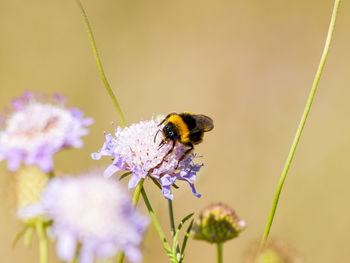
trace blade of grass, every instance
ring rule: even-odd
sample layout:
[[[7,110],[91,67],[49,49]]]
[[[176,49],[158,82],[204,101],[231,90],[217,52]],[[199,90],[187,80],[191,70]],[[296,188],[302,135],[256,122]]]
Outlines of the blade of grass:
[[[313,99],[322,73],[327,56],[329,50],[332,37],[335,25],[337,15],[340,3],[340,0],[335,0],[331,19],[328,31],[327,37],[322,55],[320,61],[309,95],[303,114],[301,119],[293,142],[291,147],[285,164],[283,169],[277,189],[275,195],[272,206],[266,226],[263,237],[260,244],[260,249],[262,249],[266,242],[272,225],[280,195],[282,188],[284,183],[298,143],[303,129],[308,115],[310,110]]]
[[[86,26],[88,33],[95,58],[101,77],[106,89],[114,104],[117,110],[119,117],[120,117],[121,125],[124,129],[125,126],[125,122],[124,117],[116,97],[108,82],[104,72],[99,54],[97,48],[93,33],[89,21],[88,17],[82,4],[80,0],[75,0],[80,10]]]

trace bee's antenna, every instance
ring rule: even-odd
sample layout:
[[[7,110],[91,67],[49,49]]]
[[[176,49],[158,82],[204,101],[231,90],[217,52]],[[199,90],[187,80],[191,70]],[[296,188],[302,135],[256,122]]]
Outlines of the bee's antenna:
[[[154,138],[154,144],[156,142],[156,138],[159,132],[160,132],[160,128],[155,135]]]

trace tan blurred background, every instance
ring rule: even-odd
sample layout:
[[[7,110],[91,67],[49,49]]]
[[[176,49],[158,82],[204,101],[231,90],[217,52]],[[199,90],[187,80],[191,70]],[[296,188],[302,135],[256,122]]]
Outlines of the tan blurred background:
[[[206,162],[196,186],[203,198],[198,199],[191,194],[188,185],[181,184],[181,189],[175,191],[174,209],[177,221],[192,211],[198,212],[209,203],[221,201],[231,205],[249,226],[240,238],[224,244],[224,262],[243,262],[245,251],[253,241],[261,238],[279,178],[307,98],[323,47],[334,1],[222,0],[133,1],[127,0],[85,0],[84,3],[93,28],[106,73],[122,107],[128,124],[150,118],[153,114],[187,110],[208,115],[214,119],[215,129],[205,136],[205,142],[196,148]],[[349,165],[350,147],[349,101],[350,65],[350,3],[344,0],[341,6],[331,49],[313,106],[282,193],[271,234],[287,241],[304,256],[306,262],[349,262],[350,226],[350,169]],[[89,154],[100,148],[103,142],[103,131],[113,132],[111,121],[119,122],[116,111],[101,82],[84,25],[75,1],[13,0],[0,0],[0,108],[8,105],[10,99],[27,90],[40,90],[48,93],[59,92],[69,97],[69,104],[82,108],[95,122],[82,150],[70,150],[56,154],[55,163],[58,172],[76,173],[93,165],[107,164],[109,160],[92,161]],[[15,219],[9,182],[11,177],[6,170],[5,163],[0,163],[0,262],[38,262],[37,245],[27,249],[21,241],[14,250],[10,241],[21,226]],[[214,246],[198,241],[191,240],[188,245],[185,262],[216,262],[216,250]],[[144,245],[144,262],[168,262],[152,225]],[[147,190],[164,228],[169,234],[169,226],[166,201],[151,183],[146,183]],[[52,245],[50,252],[50,262],[58,262]]]

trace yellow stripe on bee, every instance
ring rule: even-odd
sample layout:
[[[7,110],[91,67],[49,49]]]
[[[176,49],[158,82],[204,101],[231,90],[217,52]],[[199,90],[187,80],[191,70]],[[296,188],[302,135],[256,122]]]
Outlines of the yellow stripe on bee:
[[[181,136],[181,143],[187,143],[189,140],[188,135],[189,137],[189,130],[187,125],[179,115],[173,115],[169,117],[168,122],[169,122],[173,123],[176,127],[180,136]]]

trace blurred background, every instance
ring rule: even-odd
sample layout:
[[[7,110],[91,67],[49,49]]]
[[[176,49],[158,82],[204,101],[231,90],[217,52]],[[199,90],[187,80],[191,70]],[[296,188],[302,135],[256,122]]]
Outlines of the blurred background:
[[[152,114],[188,111],[206,114],[214,119],[215,129],[205,135],[204,142],[195,148],[205,164],[196,183],[197,191],[203,195],[199,200],[191,194],[188,185],[180,184],[181,188],[174,191],[174,211],[177,222],[191,211],[198,212],[211,203],[221,201],[233,207],[241,218],[246,220],[248,227],[239,238],[224,244],[224,262],[244,262],[245,255],[251,244],[262,236],[280,175],[306,101],[323,48],[334,1],[220,0],[135,1],[125,0],[84,0],[84,4],[92,25],[107,77],[118,98],[128,124],[151,118]],[[349,81],[350,65],[350,7],[348,1],[342,1],[332,45],[312,108],[282,193],[271,234],[288,242],[309,262],[349,262],[350,224],[350,166]],[[38,90],[48,93],[59,92],[68,96],[68,103],[83,109],[86,115],[96,119],[89,135],[84,138],[85,148],[60,152],[55,157],[56,171],[64,173],[76,173],[95,165],[106,165],[110,160],[93,161],[89,155],[100,148],[104,140],[103,131],[112,132],[111,121],[119,122],[117,113],[102,84],[93,55],[84,23],[75,1],[13,0],[0,0],[0,108],[7,106],[12,98],[20,95],[26,90]],[[31,248],[26,248],[21,240],[14,250],[11,246],[12,239],[22,226],[16,221],[11,186],[11,177],[3,161],[0,165],[0,246],[1,262],[39,262],[36,241]],[[200,241],[189,240],[185,262],[216,262],[216,247]],[[159,239],[151,224],[143,245],[144,262],[168,262]],[[152,183],[146,182],[146,188],[163,228],[169,233],[167,202]],[[50,262],[58,262],[52,245],[50,251]],[[143,202],[139,205],[146,214]]]

